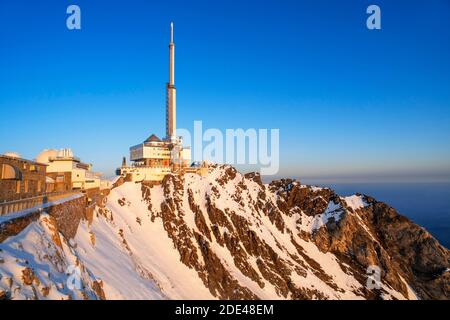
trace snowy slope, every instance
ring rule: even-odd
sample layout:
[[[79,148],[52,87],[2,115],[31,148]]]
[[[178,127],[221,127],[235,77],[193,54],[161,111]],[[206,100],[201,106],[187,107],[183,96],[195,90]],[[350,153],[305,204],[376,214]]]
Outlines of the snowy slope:
[[[344,271],[335,255],[321,252],[315,244],[298,235],[298,230],[305,230],[311,233],[325,225],[332,216],[337,220],[344,210],[339,204],[329,203],[322,214],[311,217],[300,212],[285,218],[285,228],[281,231],[256,204],[260,200],[261,192],[265,194],[265,208],[268,202],[275,211],[277,198],[267,187],[263,190],[259,184],[236,173],[235,177],[222,184],[220,180],[224,178],[226,168],[216,166],[206,178],[191,173],[184,176],[184,180],[168,179],[163,185],[150,187],[128,182],[113,190],[108,197],[106,208],[98,208],[98,216],[92,226],[83,225],[75,240],[78,244],[77,252],[84,263],[99,277],[104,281],[108,298],[141,298],[198,299],[225,298],[224,294],[209,289],[209,280],[203,281],[200,276],[207,268],[200,246],[201,242],[194,239],[194,234],[206,233],[196,221],[196,214],[202,214],[206,228],[216,227],[218,234],[237,233],[230,217],[225,217],[226,221],[219,223],[212,221],[213,215],[207,213],[212,202],[215,209],[234,214],[248,223],[250,229],[265,244],[272,249],[278,260],[285,268],[292,285],[309,294],[311,298],[344,299],[364,299],[363,285],[350,274]],[[275,299],[295,298],[294,293],[281,288],[276,279],[277,275],[264,274],[257,261],[262,259],[261,255],[251,254],[242,246],[242,256],[249,265],[242,267],[237,266],[236,253],[231,251],[208,231],[210,239],[203,237],[218,260],[214,263],[222,265],[239,287],[246,288],[258,298]],[[181,253],[169,235],[174,230],[166,226],[164,204],[176,202],[173,212],[192,241],[189,249],[196,252],[195,261],[189,266],[181,261]],[[388,288],[386,298],[405,298],[402,294]],[[198,206],[198,213],[193,212],[189,200]],[[142,281],[143,278],[153,280],[162,292],[155,290],[153,281]],[[91,233],[95,235],[95,246],[89,242]],[[117,278],[115,274],[127,274],[126,278]],[[299,247],[304,251],[303,256],[296,253]],[[358,199],[351,200],[358,204]],[[298,224],[303,219],[305,223]],[[116,257],[111,261],[110,256]]]
[[[169,298],[174,299],[190,297],[194,299],[208,299],[212,297],[193,271],[179,262],[179,255],[160,223],[152,223],[146,204],[142,198],[140,184],[126,183],[120,187],[114,190],[108,198],[106,208],[98,208],[95,221],[90,227],[85,221],[78,232],[75,241],[78,245],[77,251],[81,259],[99,277],[104,280],[107,297],[115,299],[162,299]],[[122,207],[117,200],[127,198],[126,204]],[[158,286],[165,288],[163,293]],[[92,235],[95,240],[95,245],[91,239]],[[158,279],[157,283],[152,279]]]
[[[245,299],[415,299],[420,296],[417,292],[440,295],[440,281],[435,292],[411,274],[411,266],[398,260],[400,250],[385,244],[393,236],[385,237],[382,233],[401,234],[389,225],[390,221],[399,221],[403,240],[413,226],[384,205],[364,196],[339,197],[330,189],[306,186],[292,180],[282,180],[263,185],[257,174],[242,175],[230,166],[212,165],[208,176],[204,177],[194,174],[167,176],[161,185],[152,186],[140,183],[126,182],[112,190],[103,205],[96,207],[93,221],[81,221],[75,238],[68,241],[57,231],[51,217],[44,214],[18,235],[0,243],[0,289],[15,299]],[[374,291],[366,288],[367,266],[380,266],[382,273],[380,287]],[[81,268],[82,289],[68,289],[68,268],[74,265]],[[442,251],[443,263],[448,263],[448,251]]]
[[[84,265],[77,260],[77,255],[74,249],[56,229],[55,222],[49,215],[43,213],[38,220],[32,223],[18,235],[10,238],[0,244],[0,291],[8,292],[11,297],[15,299],[96,299],[98,296],[94,289],[96,278]],[[81,279],[85,286],[84,290],[71,289],[67,285],[70,275],[70,265],[79,267]]]

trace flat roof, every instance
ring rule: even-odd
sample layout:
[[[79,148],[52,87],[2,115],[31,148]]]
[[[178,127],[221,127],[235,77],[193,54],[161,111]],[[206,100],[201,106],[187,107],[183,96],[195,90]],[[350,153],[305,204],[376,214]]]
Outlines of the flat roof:
[[[8,156],[4,155],[0,155],[0,158],[4,158],[6,159],[18,161],[22,162],[26,162],[26,163],[38,165],[43,166],[49,166],[46,164],[42,163],[31,160],[26,159],[22,158]]]

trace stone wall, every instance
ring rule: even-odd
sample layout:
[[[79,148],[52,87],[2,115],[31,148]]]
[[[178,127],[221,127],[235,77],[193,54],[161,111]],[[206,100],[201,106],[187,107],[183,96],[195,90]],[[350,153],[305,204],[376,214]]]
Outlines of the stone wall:
[[[86,218],[86,196],[80,194],[78,197],[72,196],[71,200],[66,201],[60,200],[56,204],[44,209],[37,209],[33,211],[29,210],[22,213],[8,215],[0,217],[0,242],[2,242],[9,237],[17,235],[31,223],[37,220],[41,214],[46,213],[55,218],[58,230],[62,234],[68,239],[72,238],[76,235],[77,229],[81,219]]]
[[[68,239],[72,238],[76,235],[77,229],[81,219],[85,217],[86,203],[86,197],[83,195],[75,199],[53,206],[46,210],[49,215],[55,218],[57,225],[58,231],[62,233]]]
[[[7,239],[9,237],[17,235],[31,223],[39,218],[41,212],[36,211],[27,215],[15,218],[15,219],[8,220],[0,223],[0,243]]]
[[[23,159],[4,156],[0,156],[0,201],[9,201],[41,195],[46,191],[46,181],[45,179],[46,169],[45,165],[40,164]],[[8,165],[14,167],[19,171],[21,176],[17,179],[4,179],[2,172],[3,165]]]
[[[70,172],[49,172],[51,173],[47,173],[47,176],[51,178],[55,181],[54,186],[54,191],[59,192],[63,192],[72,190],[72,173]]]
[[[87,204],[85,212],[85,219],[91,224],[93,220],[94,215],[95,207],[104,207],[106,200],[105,202],[106,197],[110,194],[110,189],[106,189],[100,190],[96,189],[96,192],[92,192],[87,193],[88,198],[87,199]]]

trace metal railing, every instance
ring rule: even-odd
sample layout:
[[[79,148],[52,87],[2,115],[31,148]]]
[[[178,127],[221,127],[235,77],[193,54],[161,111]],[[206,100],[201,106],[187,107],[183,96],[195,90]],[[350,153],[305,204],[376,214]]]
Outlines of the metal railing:
[[[125,166],[118,168],[121,169],[125,169],[129,170],[146,168],[147,169],[165,169],[170,170],[171,166],[169,165],[163,166],[165,165],[145,165],[141,164],[143,165],[139,165]]]
[[[80,191],[70,191],[66,192],[58,192],[46,193],[38,196],[21,199],[9,201],[0,202],[0,216],[16,212],[23,210],[32,208],[49,202],[54,201],[76,194],[80,193]]]

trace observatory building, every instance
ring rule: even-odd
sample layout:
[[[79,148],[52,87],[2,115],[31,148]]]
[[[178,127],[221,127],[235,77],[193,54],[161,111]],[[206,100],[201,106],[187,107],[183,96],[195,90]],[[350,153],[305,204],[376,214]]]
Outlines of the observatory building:
[[[191,149],[183,146],[182,138],[176,136],[176,99],[175,76],[175,47],[174,40],[173,23],[171,23],[170,28],[169,59],[169,80],[166,86],[166,136],[162,140],[153,134],[143,142],[130,148],[130,155],[131,165],[127,165],[124,157],[122,165],[118,170],[118,174],[128,178],[133,181],[161,181],[168,173],[181,173],[190,165],[191,159]]]
[[[50,149],[43,150],[37,157],[35,161],[46,165],[46,180],[49,191],[61,192],[75,190],[102,189],[101,173],[92,172],[92,164],[82,162],[78,157],[76,157],[70,148],[65,148],[60,150]]]

